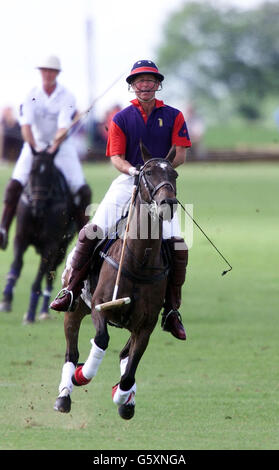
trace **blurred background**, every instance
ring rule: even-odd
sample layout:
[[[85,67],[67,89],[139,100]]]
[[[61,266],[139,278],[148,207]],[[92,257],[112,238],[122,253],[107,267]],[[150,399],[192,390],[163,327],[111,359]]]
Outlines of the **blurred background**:
[[[94,105],[73,134],[81,159],[93,162],[104,158],[108,123],[116,111],[128,105],[133,96],[128,90],[125,79],[135,61],[144,58],[154,60],[165,77],[163,89],[157,97],[182,110],[186,119],[193,146],[189,153],[189,160],[218,160],[277,159],[278,149],[279,107],[278,89],[279,45],[278,31],[279,5],[277,1],[247,0],[192,1],[188,0],[143,0],[133,5],[126,0],[115,1],[79,0],[50,0],[46,2],[42,0],[11,0],[0,4],[1,74],[0,105],[0,155],[2,162],[16,160],[22,144],[18,118],[19,107],[26,94],[40,80],[36,65],[44,55],[53,54],[60,56],[63,69],[58,80],[76,95],[78,110],[82,112]]]

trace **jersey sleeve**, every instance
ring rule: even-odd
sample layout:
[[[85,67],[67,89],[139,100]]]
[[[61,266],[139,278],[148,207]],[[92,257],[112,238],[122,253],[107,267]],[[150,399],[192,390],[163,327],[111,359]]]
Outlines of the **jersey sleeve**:
[[[113,119],[110,124],[108,134],[108,138],[106,152],[106,156],[110,157],[116,155],[125,155],[126,151],[126,137],[123,131],[120,127],[115,121],[114,119]]]
[[[31,95],[28,95],[20,106],[19,118],[19,122],[21,126],[24,125],[32,125],[34,120],[34,115],[35,97],[31,98]]]
[[[184,147],[191,147],[191,142],[186,123],[183,114],[179,111],[175,119],[172,134],[172,145],[174,145]]]
[[[71,124],[76,113],[77,112],[75,99],[74,96],[69,93],[68,93],[63,101],[63,103],[60,111],[58,115],[58,118],[57,123],[58,129],[68,128]]]

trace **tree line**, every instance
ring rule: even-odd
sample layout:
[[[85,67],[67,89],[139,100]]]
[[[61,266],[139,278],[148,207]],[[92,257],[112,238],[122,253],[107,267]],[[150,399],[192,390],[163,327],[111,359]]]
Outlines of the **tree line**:
[[[279,2],[267,1],[254,8],[245,9],[229,6],[219,6],[213,3],[193,1],[186,3],[177,11],[170,16],[163,29],[163,39],[157,51],[158,63],[175,83],[176,93],[190,96],[192,101],[212,107],[225,102],[230,109],[248,119],[256,119],[261,117],[263,103],[266,98],[278,93],[279,51],[279,36],[278,32],[279,16]]]

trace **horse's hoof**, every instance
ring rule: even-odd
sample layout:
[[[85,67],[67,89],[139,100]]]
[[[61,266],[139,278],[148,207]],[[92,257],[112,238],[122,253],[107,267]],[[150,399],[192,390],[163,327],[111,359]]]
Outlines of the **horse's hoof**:
[[[118,412],[121,418],[128,420],[132,418],[134,416],[135,410],[135,405],[127,405],[123,404],[125,405],[120,405],[118,408]]]
[[[71,409],[71,400],[70,395],[68,395],[64,397],[58,397],[55,403],[54,408],[55,411],[58,411],[62,413],[69,413]]]
[[[2,301],[0,304],[0,311],[3,312],[11,312],[12,308],[11,307],[11,302],[7,301]]]
[[[43,321],[52,319],[51,315],[47,312],[42,312],[41,314],[40,312],[39,319],[41,321]]]
[[[29,316],[28,313],[26,313],[23,318],[23,322],[22,323],[23,325],[27,325],[34,324],[35,320],[35,318]]]

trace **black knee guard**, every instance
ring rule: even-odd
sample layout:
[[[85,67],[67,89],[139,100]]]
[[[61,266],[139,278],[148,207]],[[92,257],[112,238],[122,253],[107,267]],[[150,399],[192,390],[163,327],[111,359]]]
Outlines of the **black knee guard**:
[[[5,191],[4,198],[4,207],[0,226],[3,227],[8,231],[10,225],[16,211],[17,205],[23,189],[23,187],[20,182],[14,179],[11,179],[8,184]]]
[[[16,206],[18,202],[20,196],[22,192],[23,188],[22,184],[17,180],[15,179],[11,179],[8,184],[5,191],[4,198],[4,203],[9,205]]]
[[[89,216],[86,215],[86,208],[90,205],[92,198],[92,192],[90,188],[86,183],[85,185],[84,185],[80,188],[74,196],[75,213],[75,217],[77,225],[79,230],[89,221]]]
[[[167,241],[171,256],[171,265],[172,263],[169,279],[172,284],[176,286],[181,286],[184,284],[186,275],[186,269],[188,262],[188,249],[186,244],[183,238],[179,237],[173,237],[167,240]]]
[[[91,236],[94,233],[99,234],[100,230],[96,225],[90,224],[81,229],[79,233],[78,240],[74,251],[72,260],[71,262],[72,268],[79,270],[82,268],[91,257],[96,246],[100,239],[99,236],[93,237],[89,237],[86,235],[90,232]]]
[[[87,207],[91,202],[92,198],[92,192],[90,187],[86,184],[79,188],[79,189],[75,195],[74,196],[74,202],[75,206],[76,206],[85,212],[85,211]]]

